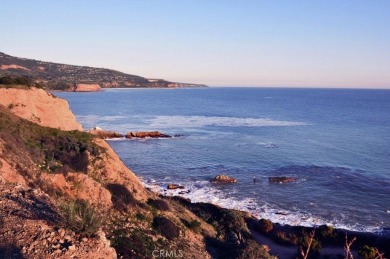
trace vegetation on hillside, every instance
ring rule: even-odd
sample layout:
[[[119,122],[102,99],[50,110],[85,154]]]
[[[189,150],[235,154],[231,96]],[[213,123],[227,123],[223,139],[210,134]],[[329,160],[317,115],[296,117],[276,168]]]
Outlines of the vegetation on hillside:
[[[0,88],[13,88],[26,89],[32,87],[40,88],[44,88],[44,84],[35,81],[25,76],[14,76],[9,75],[1,77],[0,78]]]
[[[83,66],[79,66],[47,62],[32,59],[20,58],[8,55],[0,52],[0,77],[7,76],[16,76],[29,78],[35,82],[45,82],[45,86],[49,89],[54,90],[68,90],[73,88],[74,84],[81,83],[87,84],[96,83],[103,87],[115,87],[130,88],[134,87],[151,88],[155,88],[160,87],[164,88],[169,87],[198,87],[203,85],[180,83],[175,83],[160,79],[150,80],[140,76],[132,75],[109,69]],[[2,70],[2,66],[8,67]]]
[[[56,129],[47,127],[43,127],[36,124],[20,118],[14,115],[4,107],[0,107],[0,139],[4,139],[7,151],[6,156],[19,158],[19,167],[32,167],[31,162],[39,167],[43,170],[52,173],[62,172],[71,169],[75,171],[85,172],[89,163],[88,154],[98,155],[101,149],[92,143],[93,135],[84,132],[76,131],[63,131]]]

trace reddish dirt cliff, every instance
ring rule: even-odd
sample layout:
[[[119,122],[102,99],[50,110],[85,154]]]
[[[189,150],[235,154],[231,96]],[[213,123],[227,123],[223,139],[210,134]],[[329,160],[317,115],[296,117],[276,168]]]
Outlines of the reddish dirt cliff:
[[[99,84],[85,84],[79,83],[78,85],[77,83],[74,91],[77,92],[97,92],[101,90],[101,86],[100,88]]]
[[[33,88],[26,90],[11,88],[0,88],[0,104],[10,109],[14,114],[18,116],[36,123],[40,125],[68,131],[73,130],[83,130],[82,126],[76,120],[74,115],[70,110],[67,101],[53,96],[42,89]]]

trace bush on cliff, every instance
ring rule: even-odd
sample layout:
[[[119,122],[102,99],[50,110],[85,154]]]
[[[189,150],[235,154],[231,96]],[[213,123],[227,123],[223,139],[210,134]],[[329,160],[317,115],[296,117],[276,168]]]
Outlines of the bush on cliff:
[[[197,233],[201,230],[201,222],[200,222],[197,220],[187,221],[183,219],[182,220],[183,224],[187,227],[193,231]]]
[[[137,201],[134,197],[132,193],[123,185],[114,183],[111,183],[106,185],[106,187],[110,192],[112,196],[111,195],[111,200],[115,208],[120,211],[126,211],[128,205],[136,205]]]
[[[246,243],[244,247],[240,252],[238,256],[239,259],[260,259],[258,258],[265,259],[277,259],[277,257],[269,255],[269,248],[263,245],[259,245],[256,241],[252,240],[251,240]]]
[[[29,79],[24,77],[16,76],[12,76],[8,75],[0,78],[0,84],[9,86],[12,85],[21,85],[29,87],[33,85],[33,82]]]
[[[102,219],[98,212],[86,201],[82,200],[72,200],[72,201],[64,203],[60,206],[62,216],[65,222],[67,227],[71,229],[77,233],[87,236],[92,236],[96,234],[102,224]]]
[[[162,235],[169,239],[173,239],[179,237],[181,232],[179,227],[169,219],[165,217],[161,216],[157,217],[155,217],[153,221],[153,228]]]
[[[22,164],[27,168],[31,168],[31,161],[38,165],[44,170],[55,173],[62,172],[63,167],[71,169],[78,172],[86,172],[89,164],[88,153],[94,156],[98,156],[103,150],[92,142],[94,136],[84,132],[76,131],[63,131],[56,129],[47,127],[43,127],[18,117],[11,113],[4,107],[0,107],[0,138],[5,140],[9,157],[18,158],[18,163]]]
[[[123,229],[116,229],[112,234],[110,238],[112,247],[114,247],[119,257],[124,259],[131,258],[148,258],[152,256],[153,252],[156,248],[156,244],[150,236],[146,235],[142,229],[136,229],[130,233]]]
[[[255,230],[259,231],[261,233],[270,233],[273,229],[273,224],[270,220],[266,219],[260,219],[256,225],[256,229]]]
[[[159,199],[148,199],[147,204],[159,210],[164,211],[169,211],[171,209],[167,201]]]

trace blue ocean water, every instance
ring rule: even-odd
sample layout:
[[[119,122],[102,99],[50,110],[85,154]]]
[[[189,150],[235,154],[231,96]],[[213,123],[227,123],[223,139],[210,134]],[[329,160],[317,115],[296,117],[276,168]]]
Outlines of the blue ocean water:
[[[95,126],[120,132],[157,130],[168,134],[181,136],[170,139],[131,140],[121,139],[108,141],[121,158],[142,180],[146,186],[168,195],[176,195],[179,191],[165,191],[166,183],[182,183],[189,192],[181,195],[200,202],[211,202],[226,207],[250,211],[255,215],[285,224],[300,225],[313,225],[328,224],[347,229],[363,231],[390,231],[390,90],[312,89],[230,88],[203,88],[199,89],[109,89],[95,93],[77,93],[59,92],[55,94],[68,100],[72,110],[86,130]],[[239,183],[231,185],[216,185],[209,182],[210,178],[222,173],[237,178]],[[299,181],[289,184],[270,184],[267,178],[271,176],[295,176]],[[254,184],[253,178],[260,180]]]

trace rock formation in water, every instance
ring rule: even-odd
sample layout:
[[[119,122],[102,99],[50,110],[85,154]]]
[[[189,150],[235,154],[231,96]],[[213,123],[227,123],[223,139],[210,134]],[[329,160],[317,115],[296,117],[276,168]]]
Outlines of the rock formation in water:
[[[89,130],[88,131],[88,132],[99,137],[99,138],[106,139],[120,138],[124,137],[123,134],[113,131],[107,131],[102,129],[98,127],[95,127]]]
[[[216,176],[210,181],[213,183],[236,183],[237,181],[237,179],[221,174]]]
[[[158,131],[153,131],[151,132],[130,132],[126,133],[126,138],[130,139],[135,138],[171,138],[171,136],[166,134],[164,134]]]

